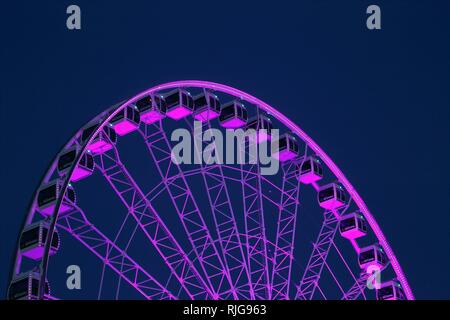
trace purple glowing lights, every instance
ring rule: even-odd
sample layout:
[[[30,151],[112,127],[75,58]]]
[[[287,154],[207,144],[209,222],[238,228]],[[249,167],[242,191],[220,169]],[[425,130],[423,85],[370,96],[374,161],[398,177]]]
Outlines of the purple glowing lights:
[[[88,145],[87,147],[90,152],[95,155],[103,153],[108,151],[112,149],[113,147],[112,143],[111,143],[105,139],[97,139],[97,140]]]
[[[163,119],[166,116],[157,110],[152,110],[146,113],[145,114],[141,113],[141,121],[146,124],[152,124],[158,121]]]
[[[301,137],[308,145],[312,149],[322,158],[327,166],[333,171],[345,188],[355,201],[360,208],[363,214],[369,216],[368,221],[383,246],[387,246],[386,252],[390,259],[393,255],[393,267],[405,289],[406,294],[410,299],[413,298],[412,293],[408,292],[409,288],[398,264],[382,234],[362,201],[346,179],[323,152],[319,152],[320,148],[313,143],[301,130],[286,119],[275,110],[261,102],[257,99],[232,88],[212,83],[197,81],[188,81],[167,84],[153,88],[127,102],[118,109],[123,109],[128,103],[132,103],[146,94],[151,94],[163,90],[185,86],[202,87],[206,87],[212,90],[217,90],[232,94],[242,99],[256,104],[262,109],[270,112],[279,120],[286,124],[293,132]],[[285,162],[298,156],[298,152],[289,149],[274,151],[274,156]],[[321,206],[328,210],[336,209],[345,204],[343,200],[336,196],[334,199],[328,199],[321,202]],[[178,110],[180,106],[170,109],[167,115],[173,119],[181,119],[192,113],[189,107],[184,110]],[[206,121],[217,117],[219,113],[205,110],[204,111],[193,114],[194,119]],[[297,178],[304,184],[312,184],[319,180],[319,175],[311,172]],[[108,144],[95,146],[94,137],[88,147],[93,155],[97,150],[98,154],[108,147]],[[122,128],[118,124],[114,124],[114,130],[119,134],[126,134],[136,129]],[[148,117],[148,123],[153,123],[161,120],[160,115],[155,113]],[[236,119],[231,119],[228,128],[238,128],[246,124],[242,119],[240,123],[232,123]],[[87,173],[79,172],[78,167],[73,170],[71,181]],[[360,235],[353,231],[345,234],[348,239],[355,239]],[[227,127],[227,121],[223,121],[222,126]],[[261,137],[257,140],[262,140],[266,137]],[[64,200],[60,211],[64,207]],[[58,211],[56,207],[52,209]],[[115,113],[110,116],[113,117]]]
[[[205,110],[193,115],[194,119],[199,121],[204,122],[212,120],[218,117],[220,113],[214,110]]]
[[[238,118],[234,118],[232,119],[226,120],[221,123],[221,124],[224,128],[231,129],[237,129],[242,127],[247,123],[243,120]]]
[[[190,109],[184,106],[177,106],[167,111],[166,116],[174,120],[179,120],[186,117],[191,114],[192,114],[193,111]]]
[[[139,126],[135,123],[132,122],[128,120],[122,120],[122,121],[116,124],[112,125],[113,128],[119,136],[123,136],[134,131],[138,129]]]

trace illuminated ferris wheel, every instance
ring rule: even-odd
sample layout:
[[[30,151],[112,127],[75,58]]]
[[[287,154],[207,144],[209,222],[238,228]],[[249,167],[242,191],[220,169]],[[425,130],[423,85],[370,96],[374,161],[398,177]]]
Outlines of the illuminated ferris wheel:
[[[8,293],[8,299],[201,299],[263,300],[268,299],[377,299],[384,300],[415,299],[397,259],[377,223],[358,193],[331,159],[308,135],[275,108],[244,92],[224,85],[202,81],[179,81],[153,87],[124,102],[110,108],[85,125],[70,139],[51,164],[34,196],[20,236]],[[196,144],[192,153],[218,145],[217,138],[204,139],[207,133],[254,129],[257,138],[241,140],[242,150],[251,158],[251,148],[268,141],[273,142],[270,157],[280,165],[276,174],[263,174],[263,165],[257,161],[236,164],[221,162],[176,163],[173,158],[174,143],[172,134],[177,128],[192,133]],[[70,291],[61,279],[68,261],[83,269],[83,289]]]

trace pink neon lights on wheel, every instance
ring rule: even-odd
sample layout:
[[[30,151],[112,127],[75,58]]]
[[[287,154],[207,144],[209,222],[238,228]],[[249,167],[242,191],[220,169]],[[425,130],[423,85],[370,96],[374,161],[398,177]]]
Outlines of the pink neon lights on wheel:
[[[172,109],[167,112],[166,115],[170,118],[174,119],[175,120],[179,120],[186,117],[192,113],[192,110],[189,109],[183,106],[179,106],[177,107]]]
[[[51,233],[56,226],[81,243],[98,259],[146,299],[299,299],[328,298],[328,284],[321,284],[321,274],[330,270],[331,278],[330,283],[341,287],[340,279],[332,271],[334,261],[329,260],[328,253],[333,249],[353,276],[357,275],[358,259],[363,269],[370,265],[390,268],[399,285],[394,296],[415,299],[394,253],[364,202],[345,176],[321,148],[295,124],[276,109],[249,94],[231,87],[211,82],[191,80],[173,82],[150,88],[93,120],[101,122],[87,139],[79,140],[80,134],[70,140],[65,149],[78,144],[81,148],[70,170],[61,178],[62,188],[55,199],[44,194],[36,195],[28,216],[27,225],[38,219],[36,202],[38,198],[49,203],[38,211],[51,218]],[[244,128],[247,123],[248,113],[269,114],[283,132],[278,149],[272,150],[273,157],[280,160],[279,183],[273,178],[261,175],[260,166],[247,164],[239,166],[201,164],[189,169],[171,164],[171,145],[163,123],[181,119],[176,123],[189,129],[194,119],[202,121],[203,126],[218,128]],[[95,158],[95,173],[105,180],[141,233],[155,249],[154,264],[158,261],[170,275],[169,281],[143,267],[114,241],[92,224],[90,217],[93,213],[85,212],[75,201],[65,198],[70,182],[82,179],[89,183],[91,172],[82,172],[79,162],[84,152],[89,151]],[[161,185],[145,186],[145,190],[156,190],[154,195],[144,193],[120,157],[121,148],[104,133],[109,123],[124,142],[129,133],[141,137],[155,169],[154,173]],[[300,184],[317,192],[317,208],[323,207],[323,220],[316,230],[318,234],[301,274],[294,260],[297,223],[302,225]],[[155,95],[167,98],[169,105],[164,115],[159,109],[141,115],[134,106],[140,99]],[[143,282],[136,282],[100,249],[103,244],[115,249],[116,255],[143,278]],[[365,220],[370,233],[357,224],[344,230],[339,230],[341,216],[349,217],[347,210],[357,211]],[[202,105],[202,110],[195,110],[189,90],[205,94],[213,93],[215,106]],[[39,264],[42,266],[41,287],[51,274],[48,269],[49,257],[52,252],[48,241]],[[371,257],[372,251],[358,248],[358,240],[370,236],[383,250]],[[365,288],[356,283],[343,293],[343,299],[365,298]],[[21,259],[28,256],[18,250],[14,271],[17,278],[26,270],[21,270]],[[171,210],[179,223],[177,229],[167,222],[167,210]],[[339,248],[334,238],[341,236],[353,246]],[[55,168],[54,163],[44,178],[43,185],[50,181]],[[218,96],[224,100],[228,113],[218,110]],[[166,193],[161,209],[158,203],[160,195],[159,188]],[[301,171],[304,160],[311,161],[310,169]],[[259,135],[259,143],[270,139],[270,135]],[[190,179],[194,176],[201,178],[194,186]],[[385,256],[389,263],[387,267],[380,257]],[[276,222],[266,218],[270,211]],[[238,192],[241,204],[234,203]],[[79,230],[90,230],[89,237]],[[82,225],[77,228],[71,226],[76,222]],[[180,241],[181,233],[187,237]],[[46,294],[42,288],[41,299]],[[322,175],[322,167],[328,171]]]

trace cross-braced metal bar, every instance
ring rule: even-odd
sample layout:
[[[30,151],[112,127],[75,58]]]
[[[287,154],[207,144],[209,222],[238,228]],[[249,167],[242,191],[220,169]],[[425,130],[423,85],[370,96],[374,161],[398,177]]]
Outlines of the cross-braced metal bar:
[[[238,299],[238,295],[231,279],[230,272],[224,263],[209,231],[194,197],[191,191],[180,167],[172,161],[172,149],[161,122],[149,125],[146,125],[144,129],[140,131],[144,139],[150,154],[155,164],[180,219],[191,244],[195,251],[200,265],[212,290],[215,299]],[[175,176],[177,178],[171,179],[169,184],[168,178]]]
[[[147,237],[157,250],[172,273],[178,280],[191,299],[212,299],[214,297],[209,287],[205,282],[195,267],[162,220],[152,205],[147,199],[126,168],[122,163],[116,149],[111,150],[95,157],[96,166],[104,176],[138,224]]]
[[[317,239],[313,246],[312,252],[299,285],[297,287],[296,299],[307,300],[311,300],[314,296],[316,289],[319,288],[318,284],[321,276],[322,271],[326,263],[327,257],[332,245],[338,226],[338,217],[339,213],[336,211],[324,211],[324,219]]]
[[[282,164],[283,176],[281,199],[279,206],[279,212],[278,217],[276,238],[271,281],[271,299],[277,299],[288,300],[290,287],[293,256],[296,220],[299,204],[299,196],[300,182],[297,176],[297,168],[299,160],[294,160]]]
[[[171,293],[152,276],[121,249],[112,241],[108,238],[89,221],[83,211],[78,207],[73,205],[74,209],[60,216],[57,223],[58,228],[62,229],[69,233],[87,248],[105,264],[139,292],[148,300],[168,300],[178,299]]]
[[[269,270],[267,254],[267,243],[264,218],[262,195],[261,176],[258,156],[256,150],[258,149],[256,138],[251,138],[246,140],[244,148],[248,159],[248,164],[241,164],[241,177],[243,202],[248,264],[250,271],[250,275],[252,282],[255,299],[269,299]]]
[[[367,287],[367,281],[370,275],[366,272],[362,272],[359,277],[351,287],[346,291],[341,300],[357,300],[361,295],[365,301],[366,299],[365,290]]]
[[[200,160],[201,173],[204,182],[218,237],[224,260],[230,274],[232,285],[236,290],[239,299],[254,300],[254,296],[250,280],[250,276],[245,257],[244,252],[239,233],[223,171],[221,166],[213,163],[210,159],[205,159],[206,165]],[[207,148],[213,148],[217,157],[220,150],[217,149],[214,139],[211,143],[205,142],[203,138],[203,129],[211,129],[209,121],[206,121],[200,124],[202,122],[196,122],[196,126],[202,126],[202,130],[193,130],[194,138],[199,143],[195,143],[196,148],[199,155]],[[191,128],[193,127],[188,123]]]

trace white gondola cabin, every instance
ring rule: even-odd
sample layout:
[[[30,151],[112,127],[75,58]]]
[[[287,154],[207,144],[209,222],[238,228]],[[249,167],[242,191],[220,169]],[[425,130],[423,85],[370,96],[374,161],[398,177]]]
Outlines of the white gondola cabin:
[[[139,128],[140,120],[140,116],[139,111],[135,108],[131,106],[127,106],[116,114],[110,121],[110,127],[112,127],[118,135],[123,136],[136,130]]]
[[[71,181],[78,181],[83,179],[89,176],[93,173],[94,169],[94,163],[93,156],[87,152],[82,155],[78,164],[76,168],[75,168],[71,177]],[[77,148],[72,148],[65,151],[59,156],[57,166],[58,172],[60,176],[66,174],[73,164],[77,156]]]
[[[262,115],[253,118],[249,120],[249,122],[246,128],[255,130],[257,134],[257,142],[260,143],[268,141],[272,140],[271,139],[271,132],[273,128],[272,122],[269,118]]]
[[[35,272],[26,272],[28,273],[23,273],[15,277],[15,278],[11,283],[8,289],[8,300],[36,300],[39,298],[38,296],[40,284],[40,277],[39,273]],[[50,293],[50,288],[46,280],[44,287],[44,296],[49,295]]]
[[[108,151],[112,149],[114,145],[117,141],[117,134],[113,129],[108,126],[104,126],[102,130],[95,136],[91,143],[87,146],[87,150],[91,152],[94,155],[103,153]],[[83,130],[81,137],[82,144],[86,143],[99,126],[99,124],[90,124],[87,128]]]
[[[299,147],[298,143],[295,138],[295,137],[289,134],[283,134],[279,139],[277,143],[272,146],[272,156],[282,162],[286,161],[291,160],[297,157],[299,152]]]
[[[340,233],[344,238],[351,239],[356,239],[365,236],[367,233],[367,224],[363,216],[360,213],[356,212],[341,217],[339,228]]]
[[[164,95],[164,99],[167,106],[166,116],[170,118],[175,120],[179,120],[188,116],[192,114],[194,110],[194,102],[193,98],[189,92],[183,89],[176,89]]]
[[[194,111],[193,115],[194,119],[203,122],[205,122],[219,117],[221,110],[221,105],[218,97],[214,94],[210,92],[205,92],[195,97],[194,98]]]
[[[141,121],[146,124],[151,124],[156,122],[164,118],[165,118],[167,108],[165,100],[160,96],[155,95],[153,96],[149,95],[142,98],[135,103],[136,107],[140,114]]]
[[[377,268],[381,270],[387,265],[388,261],[387,257],[383,249],[378,245],[373,245],[368,247],[362,248],[359,253],[358,259],[359,265],[363,270],[367,270],[372,267]]]
[[[37,202],[38,210],[42,215],[48,216],[52,214],[56,204],[60,193],[62,188],[62,182],[58,180],[55,180],[41,187],[38,192]],[[73,203],[74,205],[76,200],[74,188],[70,184],[63,200],[61,204],[59,212],[62,213],[67,212],[73,209]]]
[[[44,250],[47,237],[49,229],[49,223],[42,221],[41,222],[35,223],[28,226],[24,229],[21,235],[20,242],[20,250],[22,255],[33,260],[41,260],[44,254]],[[49,255],[55,254],[58,250],[60,246],[60,240],[58,232],[55,229],[50,245]]]
[[[247,111],[245,107],[241,102],[234,100],[223,105],[220,113],[219,120],[222,127],[229,129],[235,129],[240,128],[246,125],[248,119],[248,115]]]
[[[345,191],[343,187],[339,184],[331,183],[320,188],[318,195],[318,199],[319,205],[323,208],[327,210],[334,210],[339,208],[343,206],[347,203],[347,196]]]
[[[306,158],[299,164],[298,169],[298,177],[300,181],[305,184],[310,184],[318,181],[323,178],[323,169],[319,159],[311,156]]]

